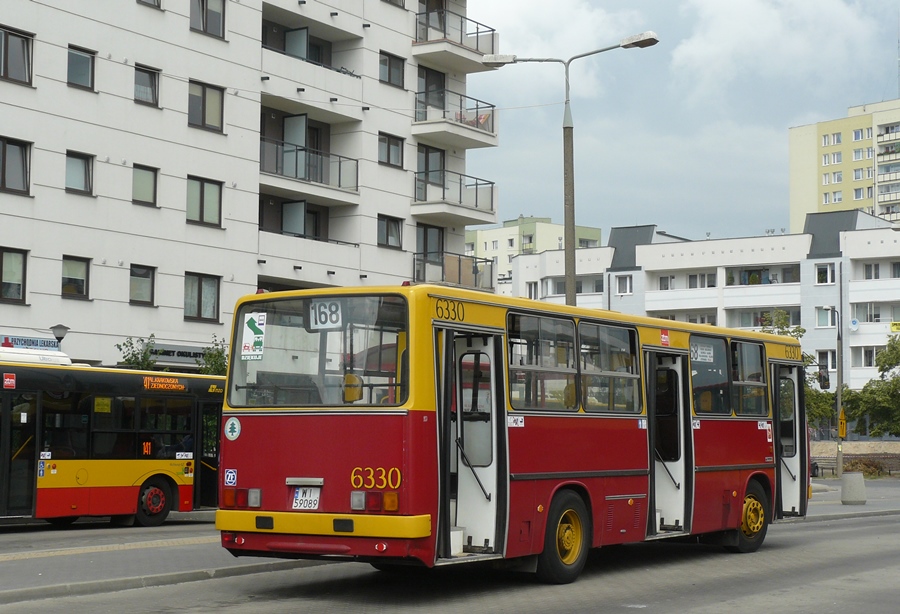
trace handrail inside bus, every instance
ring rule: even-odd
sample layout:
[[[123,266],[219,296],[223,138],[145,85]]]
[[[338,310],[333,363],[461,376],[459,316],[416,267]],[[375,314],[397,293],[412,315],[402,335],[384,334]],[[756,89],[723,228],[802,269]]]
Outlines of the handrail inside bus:
[[[657,458],[661,463],[666,472],[675,486],[677,490],[681,490],[681,484],[677,481],[669,470],[664,460],[658,450],[655,450],[655,455],[656,453]]]
[[[12,456],[10,460],[15,460],[18,456],[25,448],[34,438],[34,435],[30,435],[28,438]]]
[[[483,493],[487,501],[491,501],[491,493],[488,493],[483,485],[474,468],[470,462],[466,454],[463,446],[461,442],[460,438],[456,438],[455,442],[461,453],[466,464],[469,468],[475,478]]]
[[[797,482],[797,476],[795,476],[786,462],[783,456],[781,459],[784,466],[787,470],[793,481]]]

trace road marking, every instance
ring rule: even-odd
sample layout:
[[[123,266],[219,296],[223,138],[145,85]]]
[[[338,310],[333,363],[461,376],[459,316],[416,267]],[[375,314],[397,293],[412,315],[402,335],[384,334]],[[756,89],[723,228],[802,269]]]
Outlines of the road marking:
[[[220,536],[185,538],[123,544],[114,544],[32,552],[20,552],[0,555],[0,562],[7,561],[45,558],[46,557],[76,555],[89,553],[132,550],[148,548],[162,548],[189,545],[219,543]]]

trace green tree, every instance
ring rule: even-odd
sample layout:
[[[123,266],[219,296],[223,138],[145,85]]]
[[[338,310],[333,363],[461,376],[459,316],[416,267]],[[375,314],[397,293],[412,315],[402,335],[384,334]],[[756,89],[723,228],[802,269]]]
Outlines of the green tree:
[[[123,343],[114,345],[122,354],[122,359],[121,364],[127,368],[133,369],[152,370],[155,366],[156,360],[153,356],[152,351],[155,345],[155,335],[151,334],[148,339],[127,337]]]
[[[888,434],[896,436],[900,434],[900,335],[894,335],[889,338],[886,348],[875,356],[875,362],[879,372],[879,378],[871,380],[859,391],[845,391],[842,400],[848,420],[856,420],[855,431],[859,433],[865,432],[867,425],[869,434],[876,437]]]
[[[228,360],[227,345],[224,338],[219,340],[213,333],[212,341],[212,345],[203,349],[202,357],[196,360],[200,373],[210,375],[225,375],[227,371]]]
[[[810,425],[819,426],[823,423],[828,424],[835,417],[834,394],[819,389],[817,378],[818,369],[811,369],[810,366],[815,364],[815,359],[811,354],[803,353],[803,360],[806,371],[806,377],[804,383],[804,394],[807,420]],[[799,340],[805,335],[806,329],[798,325],[790,326],[790,314],[786,311],[779,308],[772,311],[763,313],[761,317],[761,332],[792,337]]]

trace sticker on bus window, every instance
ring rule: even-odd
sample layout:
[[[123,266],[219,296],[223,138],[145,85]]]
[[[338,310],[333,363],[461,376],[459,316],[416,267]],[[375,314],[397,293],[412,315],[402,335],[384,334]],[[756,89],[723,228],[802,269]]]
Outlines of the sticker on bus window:
[[[714,357],[714,349],[713,345],[702,344],[698,343],[690,343],[690,357],[692,361],[699,362],[706,362],[711,363],[715,362]]]
[[[336,299],[314,299],[310,301],[309,326],[309,330],[317,330],[340,329],[342,326],[342,314],[340,301]]]
[[[242,332],[241,360],[262,360],[263,356],[264,338],[265,333],[266,313],[253,312],[245,314]]]

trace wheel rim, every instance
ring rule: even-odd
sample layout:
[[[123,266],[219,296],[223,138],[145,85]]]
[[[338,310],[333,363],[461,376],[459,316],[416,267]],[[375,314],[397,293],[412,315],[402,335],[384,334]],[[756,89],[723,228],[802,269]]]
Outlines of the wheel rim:
[[[569,509],[561,517],[557,529],[557,549],[560,560],[567,565],[571,565],[577,560],[581,550],[583,538],[583,528],[581,519],[577,513],[573,510]]]
[[[765,511],[761,502],[754,495],[747,495],[744,500],[742,524],[742,531],[745,536],[749,538],[755,537],[763,529],[765,518]]]
[[[145,510],[150,514],[158,514],[164,510],[166,503],[166,496],[163,490],[156,486],[152,486],[145,491],[142,503]]]

